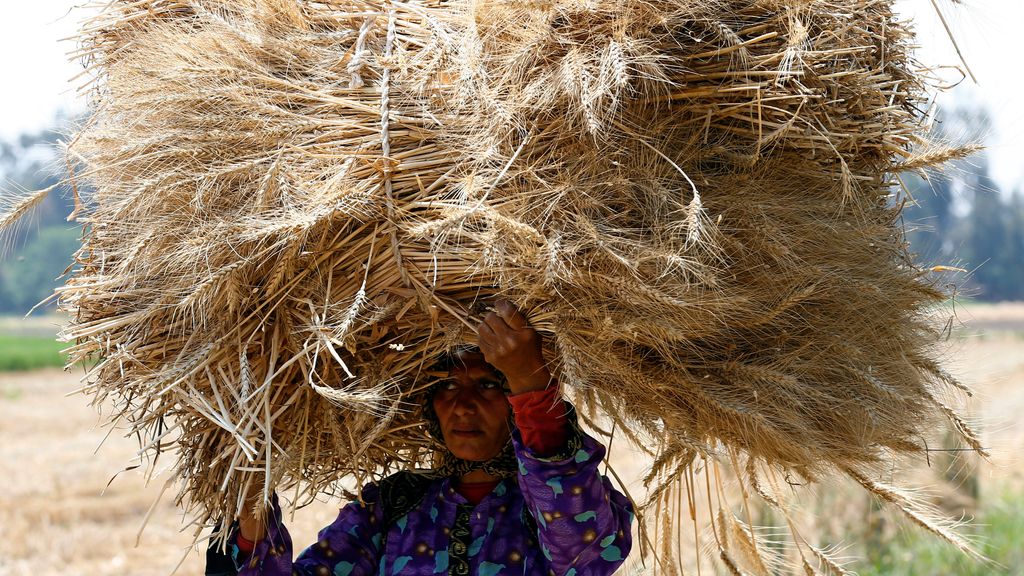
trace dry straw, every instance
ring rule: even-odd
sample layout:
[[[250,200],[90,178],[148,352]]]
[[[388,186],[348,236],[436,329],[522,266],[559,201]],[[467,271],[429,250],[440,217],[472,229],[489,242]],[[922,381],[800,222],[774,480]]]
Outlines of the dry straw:
[[[652,499],[668,520],[702,460],[734,462],[747,492],[785,509],[778,478],[814,480],[839,472],[928,524],[906,496],[876,480],[894,457],[923,451],[927,431],[950,418],[969,446],[980,448],[970,429],[946,406],[952,383],[933,358],[936,326],[928,311],[944,297],[907,256],[893,174],[957,155],[925,143],[920,111],[925,76],[910,65],[908,28],[892,14],[892,0],[492,0],[486,1],[114,0],[83,27],[80,53],[93,70],[93,116],[69,151],[79,167],[74,178],[93,187],[78,217],[86,231],[76,269],[58,293],[74,321],[66,330],[74,363],[95,361],[85,389],[139,435],[146,457],[170,451],[181,486],[178,499],[201,523],[234,513],[247,486],[301,490],[302,501],[343,477],[364,481],[390,470],[428,462],[431,449],[416,411],[433,357],[473,336],[481,308],[497,293],[512,299],[547,336],[549,357],[564,389],[589,419],[613,419],[615,428],[653,448]],[[765,573],[774,562],[746,520],[718,508],[715,553],[732,572]],[[840,570],[826,552],[795,536],[796,565],[808,573]],[[953,533],[937,525],[932,530],[967,548]]]

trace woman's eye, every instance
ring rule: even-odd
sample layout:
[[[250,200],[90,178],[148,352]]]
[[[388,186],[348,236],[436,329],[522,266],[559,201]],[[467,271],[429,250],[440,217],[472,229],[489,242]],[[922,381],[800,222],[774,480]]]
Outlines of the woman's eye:
[[[434,388],[437,392],[452,391],[456,389],[457,385],[455,381],[450,379],[441,379],[436,383]]]
[[[490,390],[502,387],[500,383],[495,381],[484,381],[479,384],[481,388]]]

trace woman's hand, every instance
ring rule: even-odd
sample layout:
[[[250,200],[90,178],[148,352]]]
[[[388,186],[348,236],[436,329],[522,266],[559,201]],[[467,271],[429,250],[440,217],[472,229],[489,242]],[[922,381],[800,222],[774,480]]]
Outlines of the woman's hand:
[[[508,300],[500,299],[495,304],[494,311],[488,313],[478,327],[479,347],[486,361],[506,376],[513,395],[534,390],[540,390],[547,387],[552,379],[543,356],[541,335],[532,328],[525,317]]]

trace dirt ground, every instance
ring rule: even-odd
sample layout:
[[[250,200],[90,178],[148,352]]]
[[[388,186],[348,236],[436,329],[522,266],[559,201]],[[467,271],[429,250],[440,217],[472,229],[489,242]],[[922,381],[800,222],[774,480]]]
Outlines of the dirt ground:
[[[88,398],[73,393],[78,385],[78,375],[53,370],[28,373],[0,374],[0,478],[7,478],[0,496],[0,576],[65,574],[167,576],[182,562],[177,574],[202,574],[203,557],[190,547],[194,535],[170,500],[173,489],[159,499],[165,480],[160,475],[147,484],[142,468],[120,472],[133,464],[136,443],[114,431],[97,451],[107,433],[95,408],[88,407]],[[984,466],[983,480],[986,484],[1024,486],[1024,468],[1017,453],[1024,444],[1024,428],[1018,415],[1024,411],[1024,303],[962,308],[949,353],[948,366],[977,392],[969,412],[981,425],[986,445],[992,448],[992,464]],[[297,545],[314,541],[316,530],[332,521],[343,501],[331,501],[301,509],[288,523]],[[139,531],[154,501],[156,505],[140,538]],[[629,457],[619,449],[619,458]]]

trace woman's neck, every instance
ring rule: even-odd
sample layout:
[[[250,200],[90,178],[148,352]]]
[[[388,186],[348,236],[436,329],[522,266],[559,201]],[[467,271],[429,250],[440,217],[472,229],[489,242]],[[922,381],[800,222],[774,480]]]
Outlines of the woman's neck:
[[[495,482],[499,480],[499,477],[491,474],[482,469],[476,469],[464,475],[458,479],[458,483],[474,483]]]

